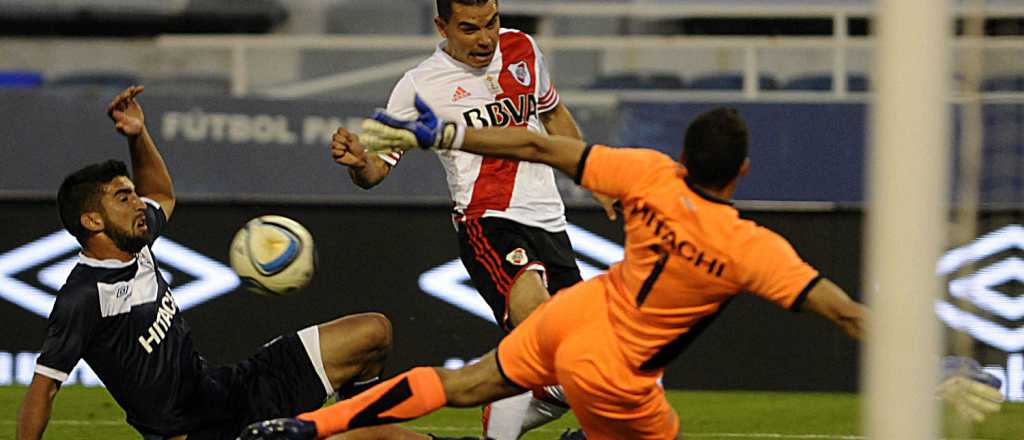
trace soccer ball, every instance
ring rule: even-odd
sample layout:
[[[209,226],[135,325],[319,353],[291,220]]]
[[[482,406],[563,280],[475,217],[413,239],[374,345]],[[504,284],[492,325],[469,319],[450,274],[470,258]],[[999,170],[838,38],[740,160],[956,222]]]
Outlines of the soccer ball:
[[[244,281],[246,289],[254,293],[277,296],[290,294],[308,285],[316,269],[316,252],[312,236],[306,228],[294,220],[282,216],[266,215],[251,220],[237,232],[232,241],[230,249],[230,264],[239,277]]]

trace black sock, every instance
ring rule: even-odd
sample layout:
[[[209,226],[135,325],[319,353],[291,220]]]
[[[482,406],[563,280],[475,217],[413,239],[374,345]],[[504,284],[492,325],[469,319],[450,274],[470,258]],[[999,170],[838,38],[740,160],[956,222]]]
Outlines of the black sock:
[[[337,391],[337,400],[342,400],[350,398],[368,389],[381,382],[380,376],[376,376],[369,379],[353,380],[341,386]]]

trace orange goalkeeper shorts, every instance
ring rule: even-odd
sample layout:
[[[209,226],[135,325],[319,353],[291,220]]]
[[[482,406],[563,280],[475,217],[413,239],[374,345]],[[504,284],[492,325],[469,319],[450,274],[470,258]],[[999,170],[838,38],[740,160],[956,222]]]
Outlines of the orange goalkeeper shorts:
[[[506,379],[523,388],[532,389],[548,385],[562,385],[567,399],[589,440],[629,439],[658,440],[675,439],[680,426],[678,417],[665,398],[663,389],[657,382],[662,371],[641,371],[629,367],[619,351],[619,343],[608,321],[606,290],[611,288],[605,274],[563,290],[542,305],[500,343],[498,350],[498,365]]]

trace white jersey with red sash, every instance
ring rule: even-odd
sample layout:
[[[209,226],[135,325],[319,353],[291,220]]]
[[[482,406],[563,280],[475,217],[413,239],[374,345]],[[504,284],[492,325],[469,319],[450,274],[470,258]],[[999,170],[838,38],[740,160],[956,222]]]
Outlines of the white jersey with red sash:
[[[429,104],[440,117],[454,121],[462,121],[472,127],[498,126],[503,127],[524,127],[537,132],[546,133],[539,114],[555,109],[559,101],[558,93],[552,83],[539,48],[530,36],[517,30],[501,29],[499,46],[490,65],[485,68],[476,69],[456,60],[444,52],[443,41],[431,57],[406,73],[393,90],[387,106],[389,112],[403,118],[414,118],[417,114],[413,102],[417,94]],[[553,232],[565,230],[564,207],[556,186],[553,170],[548,165],[490,158],[460,151],[443,151],[437,153],[445,169],[457,222],[468,218],[499,217]],[[392,166],[402,157],[397,153],[380,156]]]

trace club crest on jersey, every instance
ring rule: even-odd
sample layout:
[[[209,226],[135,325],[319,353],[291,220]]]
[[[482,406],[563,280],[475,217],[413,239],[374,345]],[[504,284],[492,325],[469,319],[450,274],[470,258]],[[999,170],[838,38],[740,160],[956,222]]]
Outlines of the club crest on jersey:
[[[509,71],[517,82],[524,86],[528,87],[532,82],[532,77],[527,64],[526,61],[519,61],[519,62],[508,66]]]
[[[517,248],[506,255],[506,260],[512,264],[518,266],[523,266],[528,262],[528,258],[525,249],[521,248]]]
[[[126,298],[126,297],[130,296],[132,292],[130,283],[125,283],[115,288],[114,294],[115,298],[120,299]]]

